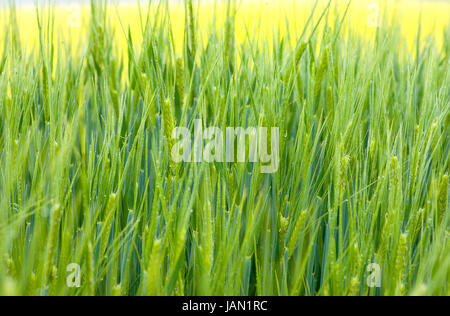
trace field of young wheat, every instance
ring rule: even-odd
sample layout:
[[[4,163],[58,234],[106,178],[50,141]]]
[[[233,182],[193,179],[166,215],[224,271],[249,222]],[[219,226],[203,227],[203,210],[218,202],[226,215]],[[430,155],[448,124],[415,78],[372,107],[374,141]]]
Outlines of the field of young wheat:
[[[257,3],[230,0],[200,4],[196,1],[150,1],[142,6],[122,7],[105,0],[93,0],[68,20],[59,5],[17,6],[13,0],[0,9],[0,279],[0,295],[320,295],[450,295],[450,215],[449,208],[450,92],[450,2],[442,1],[397,5],[386,0],[365,5],[357,1],[280,1],[259,12]]]

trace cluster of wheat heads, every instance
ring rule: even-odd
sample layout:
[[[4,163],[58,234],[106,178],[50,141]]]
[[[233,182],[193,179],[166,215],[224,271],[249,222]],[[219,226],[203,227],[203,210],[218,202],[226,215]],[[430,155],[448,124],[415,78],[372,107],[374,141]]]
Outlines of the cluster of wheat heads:
[[[114,9],[103,1],[92,1],[90,26],[81,49],[75,49],[70,42],[58,46],[52,21],[52,7],[35,11],[39,26],[39,47],[28,51],[22,42],[13,4],[4,26],[6,35],[0,55],[0,295],[373,295],[450,294],[450,222],[448,194],[450,103],[450,33],[447,29],[443,47],[438,47],[432,38],[423,41],[418,31],[417,47],[412,51],[401,37],[397,24],[381,24],[374,39],[364,40],[342,25],[346,15],[331,20],[327,13],[334,8],[329,4],[316,20],[312,13],[294,47],[287,43],[293,38],[275,36],[271,42],[251,37],[238,45],[234,39],[235,4],[230,0],[225,24],[201,29],[196,18],[197,3],[186,2],[185,44],[180,51],[175,50],[167,1],[155,3],[148,12],[142,12],[142,41],[138,44],[126,27],[114,30],[108,21]],[[193,127],[193,121],[200,118],[205,126],[277,126],[280,130],[280,168],[273,174],[260,173],[261,163],[175,163],[170,159],[171,131],[175,126]],[[125,33],[128,45],[128,56],[121,56],[115,46],[113,31]]]

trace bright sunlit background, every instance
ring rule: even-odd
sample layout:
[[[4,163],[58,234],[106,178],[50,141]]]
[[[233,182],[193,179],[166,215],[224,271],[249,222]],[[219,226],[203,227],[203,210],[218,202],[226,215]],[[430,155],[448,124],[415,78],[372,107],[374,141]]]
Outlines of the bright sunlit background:
[[[366,37],[370,38],[383,23],[397,23],[411,47],[415,46],[419,22],[421,25],[421,40],[425,40],[429,34],[441,43],[445,28],[450,20],[450,0],[383,0],[379,1],[369,0],[355,0],[351,2],[345,24],[353,31]],[[295,42],[314,4],[314,0],[237,0],[236,25],[236,35],[239,43],[250,37],[271,39],[274,32],[287,38],[291,43]],[[55,38],[60,43],[71,42],[75,48],[80,38],[85,37],[89,20],[89,0],[50,0],[50,3],[58,3],[54,11],[56,31]],[[138,43],[141,32],[142,22],[145,18],[149,1],[145,0],[111,0],[110,16],[117,38],[118,46],[125,50],[125,34],[129,29]],[[17,14],[21,37],[27,45],[28,51],[33,50],[38,41],[35,4],[37,0],[17,0]],[[216,27],[221,27],[224,21],[226,1],[201,0],[196,2],[200,26],[204,39],[215,18]],[[177,50],[181,48],[184,35],[184,20],[185,12],[183,0],[169,0],[171,25]],[[4,30],[9,20],[8,4],[11,0],[2,0],[3,4],[0,10],[0,38],[7,34]],[[333,20],[333,15],[344,12],[348,2],[344,0],[332,0],[329,21]],[[152,9],[156,10],[159,1],[150,1]],[[319,7],[325,7],[329,1],[319,1]],[[38,3],[49,3],[49,0],[39,0]],[[316,10],[318,19],[321,10]]]

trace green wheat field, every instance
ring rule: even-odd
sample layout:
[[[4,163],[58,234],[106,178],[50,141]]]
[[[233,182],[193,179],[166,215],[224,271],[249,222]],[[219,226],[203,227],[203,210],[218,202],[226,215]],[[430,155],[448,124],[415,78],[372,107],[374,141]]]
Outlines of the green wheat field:
[[[364,36],[347,26],[351,3],[340,10],[333,0],[320,5],[313,3],[297,35],[273,27],[273,36],[257,36],[250,28],[237,42],[235,31],[237,1],[225,0],[225,18],[202,26],[197,17],[199,2],[185,0],[183,34],[174,34],[168,1],[151,1],[135,15],[143,23],[139,32],[110,21],[115,8],[106,0],[92,0],[88,6],[90,18],[80,43],[60,42],[55,24],[55,6],[36,6],[34,18],[38,25],[37,44],[33,49],[23,39],[14,1],[9,1],[7,19],[1,22],[5,31],[0,44],[0,295],[150,295],[317,296],[450,295],[449,137],[450,133],[450,25],[425,36],[417,24],[413,46],[403,36],[399,20],[383,17],[373,34]],[[171,158],[173,128],[181,125],[193,131],[197,118],[206,127],[279,127],[279,168],[273,173],[262,173],[263,162],[174,162]],[[125,38],[125,49],[115,40],[118,32]]]

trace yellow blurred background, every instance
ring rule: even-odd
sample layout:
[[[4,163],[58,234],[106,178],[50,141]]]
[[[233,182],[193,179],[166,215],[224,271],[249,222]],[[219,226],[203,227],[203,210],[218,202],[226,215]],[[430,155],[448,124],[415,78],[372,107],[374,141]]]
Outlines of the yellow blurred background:
[[[370,38],[384,21],[400,25],[402,33],[412,48],[415,44],[419,22],[422,23],[421,38],[431,35],[441,44],[445,28],[449,26],[450,16],[450,1],[390,0],[352,0],[346,20],[346,26],[358,34]],[[243,42],[249,37],[262,38],[270,40],[275,32],[282,36],[289,34],[289,39],[292,44],[300,34],[314,4],[313,0],[236,0],[236,21],[235,26],[237,42]],[[62,44],[69,41],[76,46],[79,41],[86,39],[90,13],[88,5],[69,0],[64,4],[58,4],[54,7],[55,41]],[[126,49],[125,35],[129,27],[136,43],[140,42],[142,31],[142,25],[147,13],[146,1],[141,0],[139,5],[137,0],[125,3],[114,2],[109,8],[109,16],[115,32],[118,47],[123,53]],[[204,40],[211,27],[213,19],[217,28],[223,26],[226,12],[226,1],[199,0],[194,2],[194,9],[197,13],[199,26]],[[36,19],[36,8],[31,4],[17,5],[17,19],[23,47],[32,52],[38,43],[38,31]],[[184,3],[177,1],[169,4],[171,24],[176,50],[181,51],[184,36],[185,16]],[[349,1],[332,0],[328,17],[331,24],[337,13],[342,15]],[[0,10],[0,40],[4,39],[11,15],[5,4]],[[329,1],[320,1],[315,12],[316,20]],[[48,12],[43,6],[41,13],[48,16]],[[153,4],[150,12],[155,12],[157,5]]]

